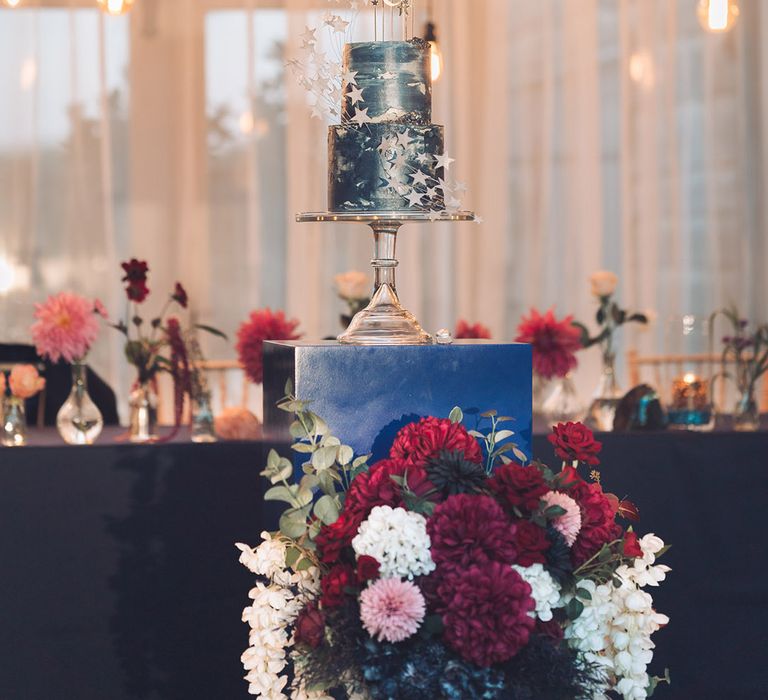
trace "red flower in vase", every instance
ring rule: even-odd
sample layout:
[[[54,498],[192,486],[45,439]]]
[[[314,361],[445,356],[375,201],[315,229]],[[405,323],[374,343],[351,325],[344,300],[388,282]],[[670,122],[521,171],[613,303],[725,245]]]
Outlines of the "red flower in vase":
[[[181,307],[186,309],[188,305],[188,297],[187,293],[185,289],[180,282],[176,282],[174,290],[172,297]]]
[[[573,316],[567,316],[561,320],[557,320],[551,308],[543,316],[535,309],[531,309],[529,318],[523,317],[517,331],[516,341],[531,344],[533,357],[533,370],[543,378],[562,377],[577,366],[575,352],[582,348],[580,330],[572,324]]]
[[[454,339],[491,339],[491,332],[487,327],[480,323],[476,323],[471,325],[466,321],[462,319],[457,322],[456,328],[454,334]]]
[[[302,334],[295,333],[300,321],[293,319],[287,319],[282,311],[273,312],[268,308],[251,312],[249,320],[241,324],[237,332],[237,349],[239,360],[245,370],[246,374],[251,381],[258,384],[263,381],[263,344],[265,340],[295,340],[300,338]]]
[[[125,274],[121,280],[126,283],[126,293],[129,300],[138,303],[143,302],[149,294],[149,290],[147,286],[148,266],[145,261],[140,261],[133,257],[130,261],[120,263]]]

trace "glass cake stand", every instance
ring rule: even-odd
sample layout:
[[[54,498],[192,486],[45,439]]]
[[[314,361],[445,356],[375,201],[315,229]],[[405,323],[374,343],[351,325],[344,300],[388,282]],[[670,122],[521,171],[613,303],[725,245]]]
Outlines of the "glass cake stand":
[[[372,211],[368,212],[313,212],[296,215],[297,222],[365,223],[372,229],[374,238],[374,254],[370,264],[374,270],[374,288],[371,300],[367,307],[355,315],[346,331],[337,338],[340,343],[360,345],[408,345],[431,344],[434,338],[422,329],[415,316],[402,306],[397,295],[395,273],[398,262],[396,258],[396,243],[398,231],[405,222],[466,222],[475,220],[474,212],[462,211],[451,213],[412,211]]]

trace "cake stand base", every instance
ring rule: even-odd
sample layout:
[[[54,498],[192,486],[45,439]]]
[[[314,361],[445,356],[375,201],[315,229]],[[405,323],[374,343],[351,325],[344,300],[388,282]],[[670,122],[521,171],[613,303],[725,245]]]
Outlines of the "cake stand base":
[[[369,212],[362,214],[343,212],[310,213],[297,216],[298,222],[335,222],[366,223],[374,233],[374,254],[371,264],[374,270],[374,289],[369,305],[354,316],[346,331],[337,338],[340,343],[358,345],[426,345],[434,342],[433,337],[422,328],[414,315],[401,305],[396,288],[395,272],[398,265],[396,257],[396,243],[398,231],[404,222],[415,221],[425,222],[434,221],[472,221],[476,217],[470,212],[446,213],[442,214],[406,211],[402,212]]]

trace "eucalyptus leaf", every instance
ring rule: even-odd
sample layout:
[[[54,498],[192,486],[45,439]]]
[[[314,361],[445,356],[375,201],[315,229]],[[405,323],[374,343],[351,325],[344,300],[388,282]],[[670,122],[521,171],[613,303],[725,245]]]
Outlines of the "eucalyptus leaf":
[[[339,448],[336,446],[325,446],[317,449],[312,456],[312,465],[319,471],[327,469],[331,467],[335,464]]]
[[[340,445],[338,452],[338,456],[337,458],[340,465],[345,466],[349,464],[352,460],[354,456],[354,451],[350,446],[346,445]]]
[[[309,434],[305,428],[300,421],[296,420],[291,423],[289,428],[289,432],[292,438],[296,440],[304,439],[309,437]]]
[[[461,408],[456,405],[450,412],[448,417],[451,422],[455,424],[463,422],[463,412]]]
[[[290,511],[288,511],[281,516],[279,523],[280,530],[284,536],[294,539],[297,539],[303,536],[307,530],[307,526],[306,519],[300,519],[291,516]]]
[[[339,509],[334,498],[331,496],[326,494],[321,497],[314,506],[314,513],[324,524],[330,525],[338,520],[339,514]]]
[[[291,448],[295,451],[299,453],[312,453],[315,448],[311,445],[307,443],[296,442],[291,445]]]
[[[320,487],[325,494],[330,495],[334,495],[336,491],[334,476],[332,471],[326,470],[318,472],[318,480]]]
[[[268,489],[264,495],[264,501],[281,501],[294,505],[294,494],[285,485],[278,485]]]

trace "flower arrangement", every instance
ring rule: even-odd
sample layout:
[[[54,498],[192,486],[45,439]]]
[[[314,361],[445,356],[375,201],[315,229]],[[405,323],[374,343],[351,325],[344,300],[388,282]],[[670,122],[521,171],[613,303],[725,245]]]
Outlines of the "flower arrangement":
[[[239,360],[249,379],[259,385],[263,380],[263,344],[265,340],[297,340],[303,336],[295,331],[300,323],[294,319],[287,319],[282,311],[273,312],[268,307],[251,313],[249,319],[241,324],[237,332],[237,343],[236,348]]]
[[[128,310],[125,318],[111,325],[125,336],[125,355],[129,363],[135,367],[137,375],[134,391],[153,385],[159,372],[166,372],[172,377],[174,389],[174,413],[176,429],[180,425],[185,396],[193,397],[194,391],[194,364],[190,357],[188,338],[193,330],[201,330],[226,339],[226,335],[214,328],[197,323],[190,329],[183,329],[177,317],[167,315],[173,305],[182,310],[187,309],[189,301],[187,293],[180,282],[176,282],[161,311],[147,324],[141,315],[139,306],[147,300],[150,292],[148,285],[149,268],[147,263],[134,258],[121,264],[126,296],[129,303]]]
[[[669,621],[655,610],[647,587],[659,585],[669,568],[656,562],[667,548],[656,535],[639,536],[618,519],[637,516],[634,506],[602,491],[597,471],[599,444],[581,424],[558,425],[551,439],[564,462],[557,473],[537,461],[526,465],[512,461],[509,455],[524,458],[511,441],[514,433],[501,427],[507,419],[488,411],[475,429],[467,430],[458,407],[447,420],[429,416],[399,430],[387,458],[372,464],[332,435],[323,420],[291,395],[290,385],[278,407],[293,414],[294,453],[306,460],[295,482],[293,462],[271,450],[263,475],[273,483],[264,498],[287,504],[277,533],[262,533],[262,543],[254,548],[239,543],[240,561],[259,578],[242,618],[250,626],[249,647],[242,657],[250,693],[265,698],[361,698],[398,700],[427,698],[500,700],[513,697],[602,698],[611,690],[630,700],[646,698],[660,680],[647,674],[654,646],[650,636]],[[584,462],[592,469],[590,480],[577,471]]]
[[[582,347],[580,330],[574,325],[573,316],[569,315],[559,320],[555,317],[554,310],[550,309],[542,314],[533,307],[527,316],[522,318],[517,330],[516,342],[529,343],[532,347],[533,371],[540,377],[547,380],[556,377],[564,377],[577,366],[576,352]]]
[[[56,295],[49,296],[45,302],[36,304],[34,314],[35,322],[29,330],[38,355],[55,363],[62,360],[70,364],[82,362],[98,336],[100,326],[98,317],[106,317],[106,311],[99,300],[92,300],[70,292],[62,292]]]
[[[469,324],[466,320],[460,319],[457,324],[453,335],[455,339],[491,339],[491,333],[489,329],[481,323]]]

